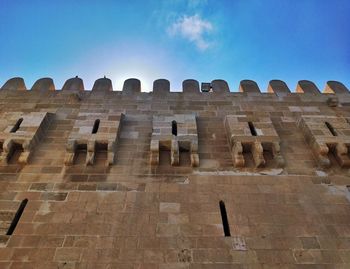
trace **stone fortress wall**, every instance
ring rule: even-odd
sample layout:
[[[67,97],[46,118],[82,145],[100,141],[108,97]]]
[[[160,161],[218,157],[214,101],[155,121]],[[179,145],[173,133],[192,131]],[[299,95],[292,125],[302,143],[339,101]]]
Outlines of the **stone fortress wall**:
[[[350,268],[350,196],[349,159],[350,133],[350,94],[342,82],[328,81],[322,94],[311,81],[299,81],[293,93],[283,81],[271,80],[266,93],[262,93],[254,81],[247,80],[241,81],[238,92],[230,92],[227,82],[220,80],[200,84],[194,80],[184,80],[182,92],[171,92],[169,81],[162,79],[154,81],[152,93],[141,92],[140,80],[134,79],[126,80],[122,91],[113,91],[111,79],[103,78],[96,80],[92,90],[85,92],[83,81],[77,77],[66,81],[62,90],[56,90],[52,78],[39,79],[28,91],[22,78],[9,79],[2,87],[0,93],[0,268],[227,268]]]

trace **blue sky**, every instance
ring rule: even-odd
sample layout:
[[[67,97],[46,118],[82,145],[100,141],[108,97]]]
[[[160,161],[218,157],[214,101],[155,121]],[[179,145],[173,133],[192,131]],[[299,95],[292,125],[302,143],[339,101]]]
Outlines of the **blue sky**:
[[[57,89],[61,88],[65,80],[76,75],[84,79],[85,89],[91,89],[94,81],[105,75],[113,80],[114,90],[120,90],[123,82],[126,78],[135,77],[141,79],[143,90],[150,90],[154,79],[165,78],[170,79],[172,91],[180,90],[182,80],[192,78],[205,82],[219,78],[227,80],[232,91],[237,91],[240,79],[251,79],[256,80],[262,90],[266,90],[268,81],[272,79],[283,79],[293,91],[298,80],[305,79],[314,81],[322,90],[327,80],[339,80],[350,88],[350,1],[346,0],[172,0],[120,0],[91,1],[87,0],[64,1],[14,0],[0,0],[0,86],[8,79],[15,76],[24,77],[28,89],[39,78],[48,76],[53,78]]]

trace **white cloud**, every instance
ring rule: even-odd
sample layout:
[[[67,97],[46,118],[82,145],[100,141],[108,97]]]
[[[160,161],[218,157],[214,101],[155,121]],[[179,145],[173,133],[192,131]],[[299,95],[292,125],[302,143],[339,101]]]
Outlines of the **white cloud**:
[[[204,51],[210,47],[210,41],[206,40],[205,35],[209,34],[213,29],[212,23],[206,20],[200,18],[198,14],[191,16],[187,16],[185,15],[172,24],[168,29],[168,33],[173,36],[178,35],[194,43],[197,47],[199,49]]]

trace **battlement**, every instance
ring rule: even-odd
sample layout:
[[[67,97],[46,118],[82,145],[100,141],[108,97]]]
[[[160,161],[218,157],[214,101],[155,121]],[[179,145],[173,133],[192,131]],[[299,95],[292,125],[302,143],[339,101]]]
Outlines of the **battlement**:
[[[230,89],[228,83],[224,80],[217,79],[210,82],[204,82],[200,83],[196,80],[192,79],[183,80],[182,87],[183,94],[215,94],[238,93],[257,94],[262,92],[256,82],[251,80],[242,80],[239,85],[238,90]],[[265,92],[269,93],[273,93],[279,96],[283,96],[293,93],[301,94],[300,93],[317,95],[321,92],[312,81],[304,80],[298,81],[294,91],[291,90],[286,83],[280,80],[271,80]],[[150,93],[157,95],[164,95],[176,91],[171,91],[171,85],[169,81],[165,79],[156,79],[153,84],[153,89],[148,89]],[[328,94],[348,94],[349,90],[344,84],[338,81],[327,81],[322,93]],[[67,80],[62,87],[62,91],[80,92],[87,91],[84,87],[84,83],[82,79],[77,76]],[[135,78],[125,79],[121,92],[128,95],[141,93],[141,81]],[[15,77],[8,80],[1,88],[1,90],[18,91],[23,91],[27,90],[24,79],[19,77]],[[56,89],[52,78],[41,78],[34,83],[30,90],[33,91],[49,91],[60,90]],[[94,92],[105,92],[114,91],[112,81],[105,77],[96,80],[91,90]]]

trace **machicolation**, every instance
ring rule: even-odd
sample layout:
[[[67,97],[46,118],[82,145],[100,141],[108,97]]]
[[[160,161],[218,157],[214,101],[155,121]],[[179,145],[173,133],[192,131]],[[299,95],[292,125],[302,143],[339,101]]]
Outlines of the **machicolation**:
[[[130,268],[186,269],[209,268],[350,268],[350,96],[348,88],[340,82],[328,81],[322,93],[312,81],[300,80],[294,90],[281,80],[271,80],[263,93],[253,80],[242,80],[234,92],[223,79],[201,82],[191,79],[183,80],[182,91],[173,92],[168,79],[154,80],[152,92],[141,92],[141,82],[134,78],[126,80],[120,92],[113,89],[112,80],[105,77],[96,80],[91,90],[86,90],[82,78],[74,77],[65,82],[61,90],[56,89],[53,78],[38,79],[29,90],[22,78],[10,78],[0,89],[0,268]]]

